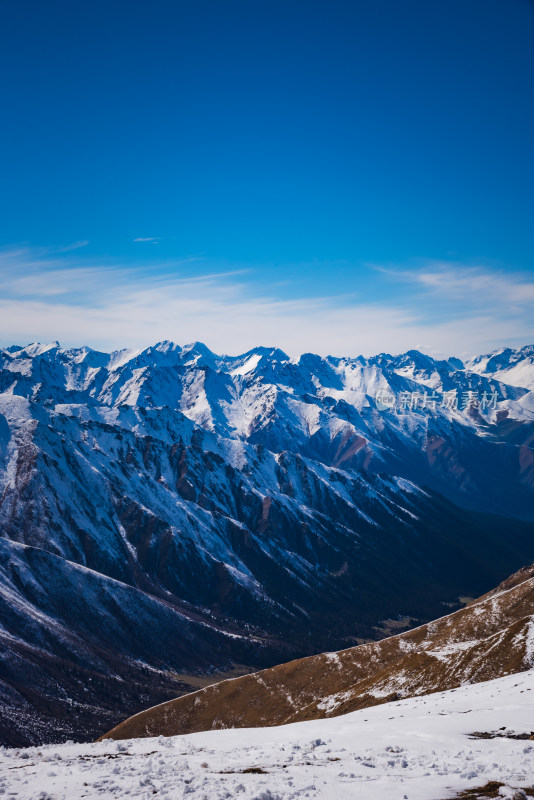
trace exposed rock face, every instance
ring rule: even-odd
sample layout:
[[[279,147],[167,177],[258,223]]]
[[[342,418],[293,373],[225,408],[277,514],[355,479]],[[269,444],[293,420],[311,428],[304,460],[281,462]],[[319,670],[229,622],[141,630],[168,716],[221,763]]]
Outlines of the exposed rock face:
[[[439,362],[417,353],[368,359],[336,359],[307,355],[293,361],[279,351],[260,348],[238,357],[219,357],[200,344],[183,348],[166,342],[139,353],[103,353],[38,346],[0,351],[0,699],[4,722],[2,741],[28,743],[98,735],[123,716],[196,686],[192,678],[240,666],[257,668],[383,635],[383,621],[401,615],[408,626],[438,616],[462,594],[478,595],[534,556],[534,473],[532,393],[465,370],[459,361]],[[379,388],[396,394],[453,390],[498,394],[497,406],[477,410],[427,406],[380,411],[375,400]]]
[[[521,570],[490,593],[453,614],[394,637],[338,652],[323,654],[295,661],[240,678],[225,681],[143,712],[123,722],[104,737],[117,739],[163,735],[173,735],[220,728],[269,726],[339,715],[388,701],[456,688],[465,684],[489,680],[534,667],[534,565]]]

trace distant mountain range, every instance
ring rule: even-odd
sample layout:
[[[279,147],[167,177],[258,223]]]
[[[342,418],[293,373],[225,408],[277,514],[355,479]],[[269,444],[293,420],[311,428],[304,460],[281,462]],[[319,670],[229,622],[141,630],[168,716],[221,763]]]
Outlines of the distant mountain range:
[[[189,690],[224,670],[265,667],[295,657],[353,645],[440,615],[462,595],[477,596],[534,557],[534,347],[500,351],[465,364],[456,359],[437,361],[417,351],[369,358],[323,358],[310,353],[293,360],[277,349],[257,348],[238,357],[218,356],[200,343],[183,347],[166,341],[145,350],[107,353],[37,344],[0,350],[0,671],[1,740],[10,744],[94,737],[134,711]]]

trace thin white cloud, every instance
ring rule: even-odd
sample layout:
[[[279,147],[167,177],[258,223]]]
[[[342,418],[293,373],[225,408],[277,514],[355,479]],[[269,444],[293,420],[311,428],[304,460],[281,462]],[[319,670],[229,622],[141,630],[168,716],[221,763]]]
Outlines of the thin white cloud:
[[[74,242],[70,244],[58,249],[56,252],[60,253],[64,253],[76,250],[85,247],[90,244],[88,240],[79,240],[81,241]]]
[[[162,237],[137,237],[132,240],[135,242],[147,242],[156,243],[160,241]]]
[[[469,266],[439,262],[431,262],[422,268],[409,270],[380,267],[375,267],[398,280],[406,281],[441,296],[480,305],[497,301],[501,307],[517,304],[521,306],[534,302],[534,279],[530,276],[515,272],[507,272],[500,270],[492,270],[479,266]]]
[[[402,282],[419,287],[418,297],[406,290],[395,302],[350,301],[339,297],[285,299],[275,294],[272,288],[252,284],[246,271],[185,273],[192,268],[186,258],[174,271],[155,264],[152,269],[108,267],[22,250],[0,253],[0,341],[5,344],[59,339],[65,345],[85,344],[107,350],[125,346],[142,347],[167,338],[182,343],[200,339],[217,352],[237,354],[259,344],[277,346],[293,355],[308,351],[351,356],[381,352],[399,352],[424,345],[425,351],[450,355],[466,352],[481,353],[505,343],[523,344],[534,339],[528,291],[522,294],[517,287],[529,285],[524,276],[507,283],[503,274],[496,277],[507,284],[495,291],[487,277],[477,283],[477,300],[458,309],[457,299],[462,293],[461,275],[428,279],[437,272],[432,267],[424,274],[403,272]],[[450,313],[443,313],[443,294],[451,296]],[[436,296],[441,304],[439,315],[431,312]],[[485,304],[478,302],[484,286]],[[465,275],[467,281],[475,279],[473,275]]]

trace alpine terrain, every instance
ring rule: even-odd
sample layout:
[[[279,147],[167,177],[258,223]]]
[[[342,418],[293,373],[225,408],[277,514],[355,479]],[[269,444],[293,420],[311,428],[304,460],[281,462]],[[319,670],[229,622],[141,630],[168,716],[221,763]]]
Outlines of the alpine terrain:
[[[294,360],[277,349],[257,348],[238,357],[218,356],[199,343],[183,347],[165,341],[142,351],[101,352],[38,344],[0,349],[0,739],[4,744],[22,745],[97,737],[130,714],[225,677],[375,640],[437,618],[486,591],[534,557],[534,405],[532,347],[486,355],[465,365],[457,359],[439,361],[414,350],[399,356],[336,358],[306,354]]]
[[[325,653],[274,667],[255,674],[221,682],[138,714],[113,729],[104,738],[125,739],[163,735],[169,736],[214,729],[262,727],[336,716],[391,701],[453,689],[468,684],[486,681],[534,668],[534,565],[519,571],[485,596],[456,612],[403,634],[338,652]]]
[[[182,736],[77,744],[69,743],[24,749],[0,749],[0,791],[19,800],[60,800],[113,798],[143,800],[158,797],[168,800],[306,800],[353,800],[360,797],[376,800],[492,800],[525,800],[534,796],[533,763],[534,669],[421,697],[408,698],[328,719],[313,720],[275,727],[210,731]]]

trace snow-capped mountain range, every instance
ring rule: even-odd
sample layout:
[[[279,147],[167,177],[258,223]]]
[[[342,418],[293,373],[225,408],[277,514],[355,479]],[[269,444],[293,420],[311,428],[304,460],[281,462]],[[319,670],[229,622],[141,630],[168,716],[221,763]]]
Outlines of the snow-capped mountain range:
[[[508,353],[496,371],[489,356],[464,365],[458,360],[437,361],[414,350],[400,356],[324,358],[309,353],[293,360],[277,349],[257,348],[238,357],[218,356],[200,343],[183,347],[165,341],[145,350],[107,353],[37,344],[0,350],[0,635],[0,698],[4,741],[40,741],[101,733],[127,714],[192,688],[192,675],[236,666],[263,667],[296,656],[350,645],[387,631],[387,619],[403,616],[406,622],[429,619],[462,594],[479,594],[534,557],[534,393],[531,388],[533,347]]]

